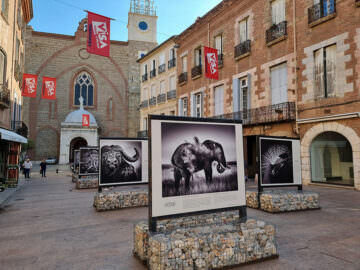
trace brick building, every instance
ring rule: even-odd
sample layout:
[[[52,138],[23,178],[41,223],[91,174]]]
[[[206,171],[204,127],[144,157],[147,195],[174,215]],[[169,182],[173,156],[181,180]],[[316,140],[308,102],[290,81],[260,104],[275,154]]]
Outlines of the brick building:
[[[123,137],[134,137],[139,129],[139,114],[138,107],[140,94],[139,65],[136,61],[140,56],[156,46],[156,26],[157,18],[154,9],[147,8],[142,1],[132,0],[128,20],[128,41],[111,41],[109,58],[88,54],[86,50],[87,32],[87,18],[81,21],[74,36],[37,32],[30,28],[27,29],[26,66],[26,73],[39,75],[38,89],[41,89],[41,76],[55,77],[57,81],[57,100],[51,100],[41,99],[39,90],[36,98],[26,98],[24,106],[24,120],[28,125],[30,139],[35,142],[35,148],[31,156],[35,160],[52,156],[59,157],[60,149],[61,126],[68,128],[69,124],[64,122],[67,117],[69,113],[80,109],[79,97],[84,97],[84,109],[90,113],[96,119],[98,136]],[[65,155],[69,156],[67,162],[72,160],[73,149],[90,143],[78,133],[68,137],[61,147],[66,148]],[[62,157],[64,162],[67,157]],[[76,127],[80,123],[75,123]]]
[[[27,136],[27,128],[23,125],[21,116],[23,100],[22,101],[21,90],[22,74],[24,70],[25,40],[25,31],[27,23],[33,18],[33,9],[31,0],[4,0],[0,2],[0,181],[4,181],[11,185],[17,185],[20,143],[27,143],[27,139],[21,136]]]
[[[180,47],[178,51],[178,116],[233,117],[244,120],[244,153],[249,176],[253,177],[256,171],[255,164],[255,135],[283,136],[301,138],[302,172],[304,184],[314,183],[346,185],[360,189],[360,115],[358,110],[360,82],[360,5],[358,0],[345,0],[341,1],[329,0],[254,0],[224,0],[178,36],[176,42]],[[205,69],[203,64],[204,46],[218,48],[220,69],[218,81],[205,78]]]
[[[139,137],[147,136],[147,120],[149,114],[155,114],[159,115],[163,114],[168,115],[175,115],[176,113],[177,102],[176,95],[176,82],[177,78],[176,73],[176,51],[175,40],[176,36],[173,36],[148,53],[138,61],[141,65],[141,78],[142,82],[141,84],[140,119],[140,128]]]

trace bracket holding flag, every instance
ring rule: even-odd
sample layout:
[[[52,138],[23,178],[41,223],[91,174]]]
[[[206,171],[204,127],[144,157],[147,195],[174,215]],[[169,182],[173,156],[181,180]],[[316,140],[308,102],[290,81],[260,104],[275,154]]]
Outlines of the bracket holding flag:
[[[205,75],[206,77],[212,79],[218,80],[219,78],[218,58],[218,50],[213,48],[207,47],[204,46],[205,64],[205,70],[206,68]]]
[[[110,20],[113,19],[97,14],[93,13],[89,11],[85,11],[88,12],[88,29],[87,50],[89,53],[107,57],[111,56],[110,55]]]

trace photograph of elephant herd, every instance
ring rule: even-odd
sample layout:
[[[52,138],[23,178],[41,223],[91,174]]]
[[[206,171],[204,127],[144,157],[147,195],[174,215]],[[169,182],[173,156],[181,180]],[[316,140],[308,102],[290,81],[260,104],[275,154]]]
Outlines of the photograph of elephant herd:
[[[236,145],[236,134],[234,125],[224,125],[202,124],[165,122],[161,123],[162,149],[162,197],[169,197],[189,195],[220,192],[238,191],[238,185]]]
[[[108,185],[129,184],[143,181],[142,180],[142,141],[126,140],[100,140],[100,155],[101,159],[100,174],[99,185]]]
[[[93,147],[93,148],[88,147],[86,148],[80,148],[80,158],[79,175],[97,175],[99,172],[99,151],[97,147]]]
[[[289,184],[294,183],[293,166],[293,157],[292,141],[262,138],[261,138],[260,142],[261,170],[261,184]]]

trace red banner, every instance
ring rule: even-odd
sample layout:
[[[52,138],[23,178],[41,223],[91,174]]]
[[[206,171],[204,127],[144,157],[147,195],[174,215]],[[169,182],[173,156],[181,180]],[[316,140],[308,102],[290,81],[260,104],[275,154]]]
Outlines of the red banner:
[[[99,15],[94,13],[88,12],[88,34],[87,51],[92,54],[95,54],[107,57],[109,57],[110,53],[110,18]]]
[[[38,76],[37,75],[27,74],[23,74],[23,83],[22,92],[22,96],[27,97],[36,97],[37,83]]]
[[[49,99],[53,100],[56,99],[56,78],[44,77],[43,76],[42,91],[42,98],[45,99]]]
[[[204,47],[205,62],[206,74],[205,74],[207,78],[214,79],[218,80],[219,75],[218,70],[218,53],[217,49],[206,47]]]
[[[82,117],[82,126],[85,127],[89,127],[90,125],[90,116],[87,114],[83,114]]]

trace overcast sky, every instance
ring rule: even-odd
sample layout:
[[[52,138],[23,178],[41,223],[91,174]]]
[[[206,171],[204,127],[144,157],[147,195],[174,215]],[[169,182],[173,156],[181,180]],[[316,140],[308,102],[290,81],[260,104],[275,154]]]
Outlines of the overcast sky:
[[[130,5],[130,0],[37,0],[33,0],[34,17],[29,24],[37,31],[73,35],[76,31],[78,24],[87,14],[81,10],[87,10],[116,19],[118,21],[112,21],[111,26],[111,39],[116,40],[127,41],[127,16]],[[198,16],[202,16],[222,1],[220,0],[155,0],[155,6],[157,7],[158,25],[158,31],[157,38],[159,44],[168,38],[173,35],[179,34],[194,22]]]

